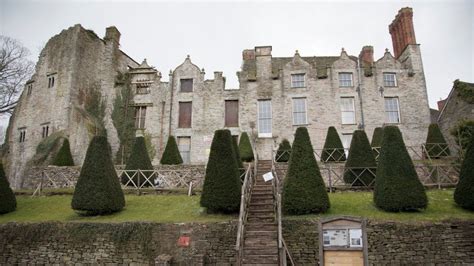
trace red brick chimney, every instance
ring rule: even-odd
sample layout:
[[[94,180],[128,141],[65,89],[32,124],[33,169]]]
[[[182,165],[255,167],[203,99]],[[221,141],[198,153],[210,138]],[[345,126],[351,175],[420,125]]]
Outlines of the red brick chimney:
[[[446,103],[447,99],[443,99],[445,100],[441,100],[437,102],[439,112],[440,110],[441,112],[444,107]]]
[[[397,15],[390,25],[389,27],[389,31],[391,35],[392,39],[394,54],[395,58],[398,58],[407,46],[411,44],[416,44],[416,40],[415,35],[413,24],[413,10],[409,6],[404,8],[400,9]]]
[[[374,57],[373,52],[374,54],[373,46],[364,46],[361,51],[359,55],[359,59],[365,64],[370,65],[372,65],[374,61]]]

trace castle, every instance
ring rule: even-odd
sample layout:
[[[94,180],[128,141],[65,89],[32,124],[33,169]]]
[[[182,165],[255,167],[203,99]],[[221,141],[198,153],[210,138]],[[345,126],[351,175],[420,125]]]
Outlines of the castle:
[[[136,134],[144,135],[154,164],[158,164],[169,135],[176,136],[180,151],[185,163],[206,164],[214,131],[226,127],[236,136],[245,131],[251,136],[259,159],[270,159],[273,151],[284,137],[292,141],[296,127],[304,126],[308,128],[315,149],[322,148],[328,126],[336,126],[346,148],[350,143],[352,131],[364,128],[370,138],[374,128],[387,124],[397,124],[403,133],[406,145],[421,145],[425,140],[430,119],[426,85],[420,50],[415,38],[412,8],[402,8],[389,27],[394,51],[393,55],[387,50],[382,58],[374,62],[373,47],[365,45],[358,56],[350,56],[343,48],[339,56],[301,56],[297,50],[292,57],[272,57],[272,46],[260,46],[242,51],[242,68],[237,74],[240,88],[233,90],[225,89],[225,78],[222,72],[214,72],[214,79],[206,79],[204,70],[192,63],[189,56],[169,74],[168,81],[164,81],[161,73],[145,61],[139,63],[120,50],[119,45],[121,35],[117,28],[109,26],[103,39],[80,25],[76,25],[51,38],[41,52],[34,76],[26,85],[9,124],[6,141],[8,149],[6,164],[12,186],[19,189],[24,182],[22,173],[34,160],[41,161],[38,154],[49,147],[60,136],[68,138],[75,163],[82,164],[90,138],[100,130],[106,132],[117,164],[126,160],[126,147]]]

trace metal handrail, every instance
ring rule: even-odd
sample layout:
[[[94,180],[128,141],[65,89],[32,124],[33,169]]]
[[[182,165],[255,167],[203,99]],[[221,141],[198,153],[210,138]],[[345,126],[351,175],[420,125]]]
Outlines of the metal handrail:
[[[235,249],[237,253],[237,261],[238,265],[241,265],[242,259],[244,239],[243,239],[245,231],[245,223],[247,219],[248,211],[248,207],[250,200],[250,194],[253,186],[254,180],[254,175],[252,172],[252,166],[250,163],[247,168],[243,184],[241,190],[241,199],[239,217],[239,222],[237,232],[237,238],[236,242]]]

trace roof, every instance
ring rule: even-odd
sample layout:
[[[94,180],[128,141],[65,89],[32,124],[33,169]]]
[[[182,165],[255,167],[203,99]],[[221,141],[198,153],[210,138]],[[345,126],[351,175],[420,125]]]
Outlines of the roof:
[[[327,68],[331,67],[334,62],[340,58],[340,56],[315,56],[311,57],[300,57],[318,71],[318,78],[323,78],[327,77]],[[272,78],[278,78],[279,74],[279,70],[283,68],[286,64],[292,61],[294,57],[272,57]],[[249,59],[244,61],[242,67],[242,71],[248,72],[248,80],[256,80],[256,59]],[[357,61],[357,57],[353,56],[349,56],[350,59]]]
[[[439,122],[445,111],[447,107],[450,103],[450,101],[453,97],[458,96],[458,98],[463,100],[470,104],[474,104],[474,83],[470,83],[461,81],[458,79],[454,81],[453,87],[450,92],[447,99],[444,101],[446,101],[438,117],[438,122]]]

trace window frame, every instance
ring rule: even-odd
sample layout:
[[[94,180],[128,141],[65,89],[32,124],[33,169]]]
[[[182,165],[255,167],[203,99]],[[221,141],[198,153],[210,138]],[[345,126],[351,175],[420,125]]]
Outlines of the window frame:
[[[49,125],[51,124],[47,123],[43,123],[45,124],[41,124],[42,130],[42,135],[41,133],[42,139],[43,139],[48,137],[49,135]]]
[[[182,159],[183,159],[183,164],[190,164],[191,162],[191,146],[192,148],[191,136],[177,136],[177,142],[178,150]],[[188,151],[184,151],[180,148],[184,146],[185,145],[180,145],[180,143],[182,139],[189,139],[189,149]],[[187,156],[183,156],[183,152],[187,154]]]
[[[383,83],[384,87],[398,87],[397,76],[395,72],[383,72]],[[387,79],[386,80],[386,76],[390,76],[388,75],[392,75],[393,77],[393,85],[390,85],[386,82],[392,82]]]
[[[384,105],[385,123],[388,124],[401,124],[401,120],[400,105],[399,97],[393,96],[386,96],[388,97],[384,97]],[[389,112],[393,113],[396,111],[388,111],[387,108],[387,100],[389,99],[396,99],[397,107],[398,122],[390,122],[388,118],[389,118],[388,114]]]
[[[134,125],[136,130],[142,129],[146,129],[146,119],[147,113],[146,115],[147,110],[147,106],[145,105],[138,105],[133,107],[135,107]],[[144,115],[142,115],[142,110],[144,110]]]
[[[48,90],[50,88],[54,88],[55,86],[55,74],[49,74],[51,75],[47,75],[48,81],[48,88],[47,86]]]
[[[178,103],[178,128],[192,128],[193,116],[193,106],[192,101],[181,101],[179,102]],[[181,104],[185,104],[186,103],[190,104],[190,110],[189,121],[189,125],[183,125],[181,122]]]
[[[338,77],[339,87],[342,88],[350,88],[354,87],[354,83],[353,72],[338,72]],[[341,75],[349,75],[350,77],[350,85],[346,85],[342,83],[348,81],[345,79],[341,79]]]
[[[236,100],[231,99],[227,100],[224,100],[224,127],[239,127],[239,100]],[[230,105],[230,102],[236,102],[237,107],[236,114],[234,114],[236,117],[236,122],[234,123],[228,123],[229,119],[228,118],[228,108],[227,104],[229,103]],[[230,114],[229,116],[231,116]]]
[[[294,74],[290,74],[290,87],[293,88],[305,88],[306,86],[306,73],[292,73]],[[302,81],[298,81],[294,81],[294,77],[296,77],[297,76],[301,76],[303,77]],[[296,83],[300,83],[302,82],[302,86],[298,86],[294,84]]]
[[[259,99],[261,100],[257,100],[257,127],[258,137],[261,138],[270,138],[274,135],[272,135],[273,129],[273,119],[272,104],[272,100],[270,99]],[[270,107],[270,116],[271,117],[267,118],[260,119],[260,103],[262,102],[268,102]],[[268,133],[261,133],[260,130],[261,123],[260,120],[270,120],[270,132]]]
[[[185,93],[192,93],[194,90],[194,79],[192,78],[180,78],[180,82],[179,82],[180,84],[179,91]],[[184,90],[183,89],[183,81],[190,81],[191,87],[190,86],[190,91]]]
[[[292,125],[295,126],[304,125],[308,125],[308,117],[307,112],[308,114],[307,105],[307,98],[305,97],[293,97],[292,100]],[[303,100],[304,102],[304,121],[303,123],[296,123],[295,120],[295,114],[303,113],[303,112],[295,112],[295,100]]]
[[[357,123],[356,114],[355,101],[355,97],[353,96],[343,96],[341,97],[340,98],[340,102],[341,120],[341,125],[356,125]],[[352,111],[349,111],[342,110],[343,105],[342,102],[343,99],[351,99],[352,101]],[[345,113],[349,113],[350,112],[353,114],[353,123],[344,123],[344,118],[343,114]]]
[[[19,143],[23,143],[26,142],[26,130],[27,128],[25,127],[21,127],[23,128],[18,128],[20,134],[19,137]]]

